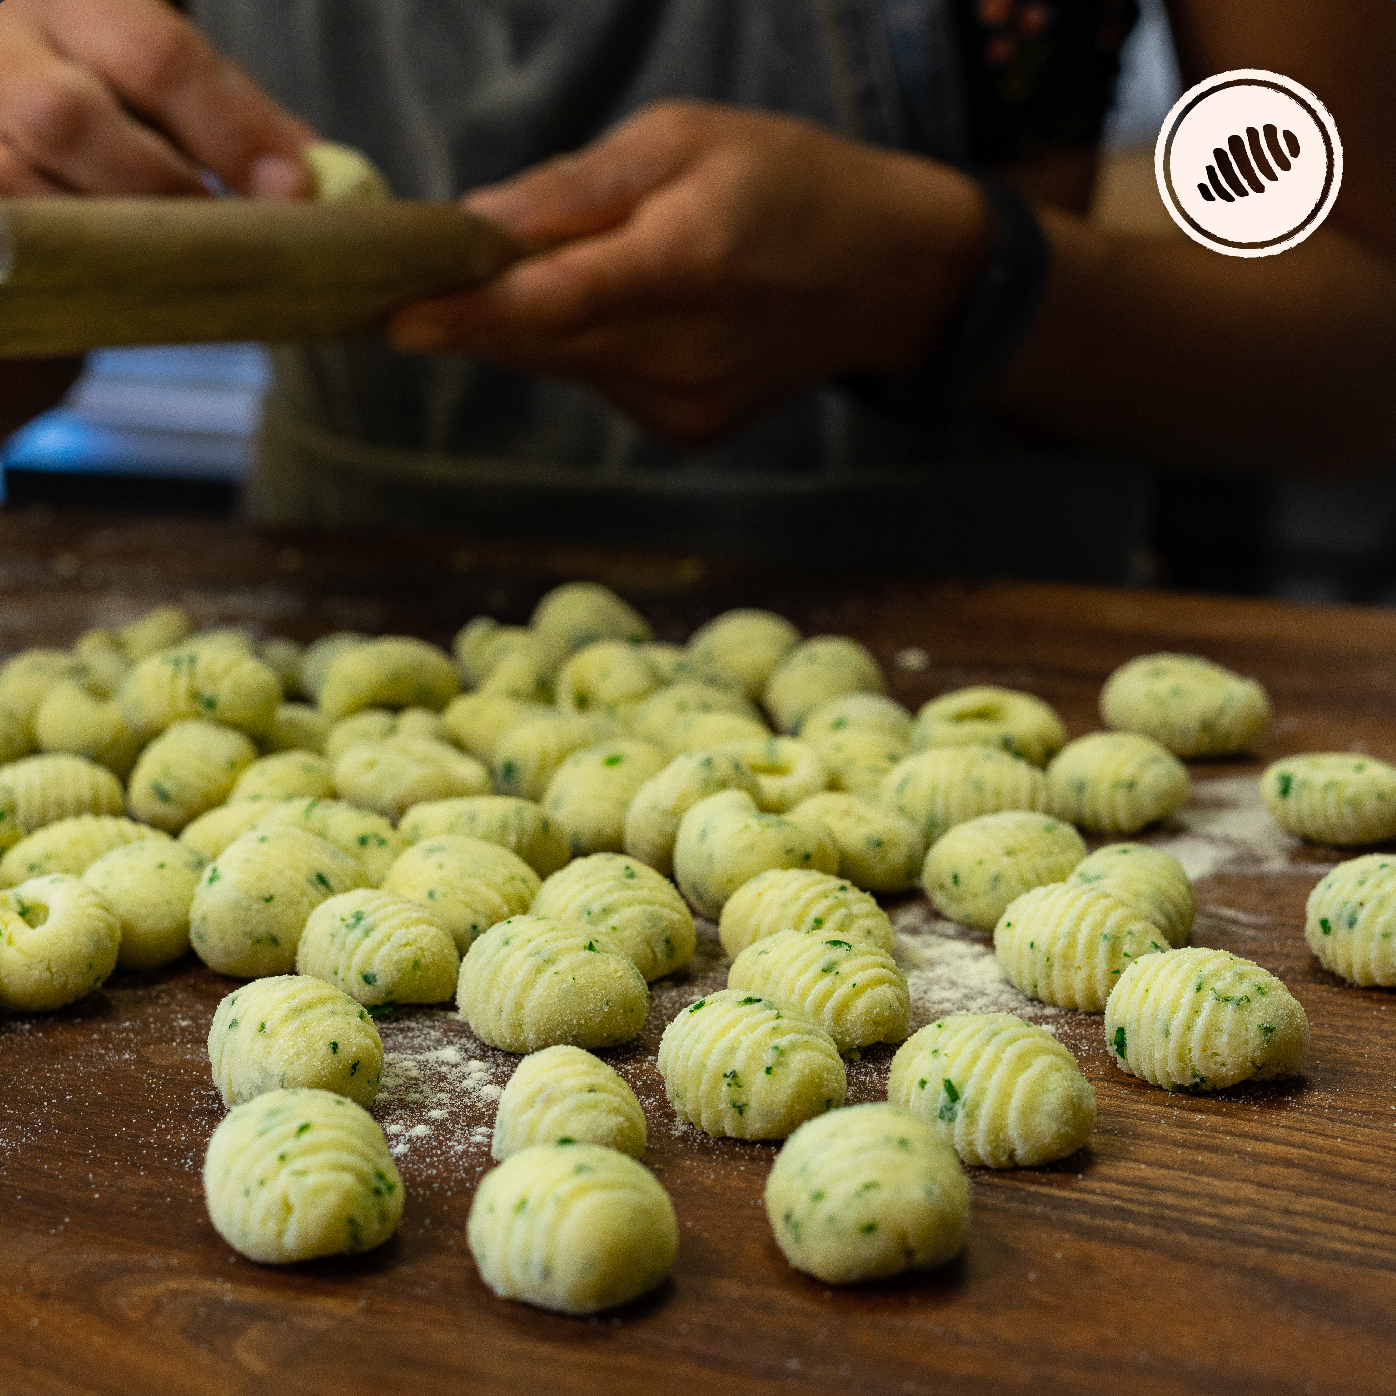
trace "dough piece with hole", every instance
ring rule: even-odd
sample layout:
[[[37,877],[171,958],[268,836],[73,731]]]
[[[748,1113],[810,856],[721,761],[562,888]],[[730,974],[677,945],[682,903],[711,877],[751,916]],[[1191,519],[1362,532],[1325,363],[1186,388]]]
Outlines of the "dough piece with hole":
[[[103,898],[81,879],[64,873],[29,879],[0,894],[0,1007],[24,1012],[49,1011],[76,1001],[101,985],[116,966],[120,934],[119,922]]]
[[[993,686],[976,686],[947,693],[921,706],[912,735],[912,745],[917,751],[943,747],[986,746],[1001,749],[1042,769],[1067,741],[1067,733],[1057,713],[1047,704],[1033,695]]]

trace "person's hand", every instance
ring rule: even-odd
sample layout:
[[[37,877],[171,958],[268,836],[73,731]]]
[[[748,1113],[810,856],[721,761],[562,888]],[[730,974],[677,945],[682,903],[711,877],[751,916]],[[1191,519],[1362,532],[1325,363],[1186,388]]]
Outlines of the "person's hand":
[[[205,195],[198,171],[207,169],[238,193],[268,197],[297,197],[308,192],[310,180],[298,151],[316,136],[310,128],[280,108],[162,0],[5,0],[0,6],[0,194],[22,196],[73,193],[112,195]]]
[[[530,373],[587,382],[647,427],[679,442],[711,441],[763,407],[804,387],[847,373],[897,373],[926,353],[987,247],[987,216],[974,183],[933,161],[845,140],[795,119],[721,107],[669,102],[645,110],[595,145],[468,196],[464,206],[521,237],[561,246],[519,263],[481,290],[410,306],[394,316],[390,329],[396,345],[410,351],[466,352]]]

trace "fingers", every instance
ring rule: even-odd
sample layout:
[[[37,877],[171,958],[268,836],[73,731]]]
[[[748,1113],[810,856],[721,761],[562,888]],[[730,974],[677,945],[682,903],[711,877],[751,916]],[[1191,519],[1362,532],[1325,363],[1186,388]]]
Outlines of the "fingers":
[[[32,197],[61,195],[70,192],[65,187],[34,170],[27,160],[0,139],[0,196],[13,197]]]

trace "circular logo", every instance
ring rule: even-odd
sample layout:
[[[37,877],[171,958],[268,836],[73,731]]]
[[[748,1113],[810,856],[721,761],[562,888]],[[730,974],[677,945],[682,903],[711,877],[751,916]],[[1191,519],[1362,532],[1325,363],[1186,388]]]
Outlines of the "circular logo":
[[[1228,256],[1259,257],[1277,254],[1302,242],[1324,222],[1336,198],[1342,179],[1342,148],[1332,115],[1314,94],[1294,80],[1266,70],[1241,69],[1219,74],[1188,90],[1173,107],[1160,132],[1155,151],[1156,176],[1161,197],[1174,221],[1194,240]]]

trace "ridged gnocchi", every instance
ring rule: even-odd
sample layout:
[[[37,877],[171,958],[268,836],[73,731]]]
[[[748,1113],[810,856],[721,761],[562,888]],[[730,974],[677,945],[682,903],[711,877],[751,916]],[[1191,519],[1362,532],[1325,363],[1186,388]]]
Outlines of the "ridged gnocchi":
[[[67,753],[83,757],[107,768],[121,780],[129,776],[140,746],[116,702],[107,694],[95,691],[91,684],[63,678],[49,690],[36,711],[33,724],[35,740],[42,751]]]
[[[486,795],[427,802],[409,808],[400,823],[401,836],[410,844],[439,836],[462,835],[503,846],[520,857],[543,879],[567,863],[569,855],[565,833],[551,820],[537,803],[517,797]]]
[[[666,877],[673,873],[673,855],[679,824],[689,809],[700,800],[729,789],[741,790],[755,797],[757,786],[755,777],[737,757],[720,751],[698,751],[679,754],[639,787],[627,808],[623,829],[623,851],[641,860]]]
[[[794,929],[816,939],[827,937],[873,947],[890,956],[895,940],[892,923],[875,899],[845,879],[813,871],[794,869],[775,869],[762,873],[742,885],[725,904],[719,923],[719,938],[724,951],[735,959],[752,943],[786,929]]]
[[[857,641],[845,636],[821,636],[802,641],[787,652],[770,676],[761,700],[779,731],[794,733],[814,709],[834,698],[858,692],[884,693],[886,685],[880,667],[871,652]]]
[[[424,738],[395,737],[387,740],[355,743],[333,763],[334,792],[348,803],[397,820],[410,806],[433,800],[487,794],[492,789],[489,773],[481,763],[446,743]]]
[[[1163,653],[1137,657],[1120,666],[1109,677],[1100,694],[1100,715],[1107,728],[1141,734],[1153,739],[1181,758],[1228,756],[1249,749],[1263,734],[1270,716],[1269,698],[1260,684],[1218,664],[1194,655]]]
[[[563,712],[627,720],[644,700],[664,685],[661,675],[639,647],[622,640],[599,640],[579,649],[569,657],[558,672],[555,682],[555,703]]]
[[[274,672],[245,649],[227,643],[196,640],[157,652],[138,662],[122,681],[115,696],[126,722],[139,741],[147,742],[177,722],[197,719],[254,734],[266,732],[282,699],[281,683]]]
[[[541,801],[545,813],[566,833],[570,852],[574,857],[603,852],[620,852],[623,846],[625,818],[630,805],[640,788],[667,765],[667,756],[659,746],[638,739],[619,738],[586,747],[565,758],[552,777]]]
[[[829,831],[838,852],[840,875],[864,890],[887,894],[905,891],[914,885],[923,864],[925,846],[919,830],[907,818],[866,798],[851,793],[828,791],[807,798],[790,810],[795,819],[816,821]]]
[[[1195,909],[1192,885],[1179,860],[1164,851],[1136,843],[1118,843],[1104,846],[1078,863],[1067,881],[1097,887],[1161,930],[1173,948],[1185,944],[1193,924]]]
[[[202,720],[182,720],[169,726],[144,749],[131,775],[128,795],[131,811],[141,820],[175,835],[195,818],[226,801],[239,775],[257,759],[256,747],[244,733]]]
[[[1309,896],[1306,908],[1305,939],[1322,966],[1346,981],[1364,987],[1396,985],[1396,860],[1385,854],[1372,854],[1342,862],[1318,883]]]
[[[15,825],[24,835],[60,820],[84,814],[118,816],[124,813],[125,805],[121,784],[110,771],[82,757],[59,753],[49,753],[22,758],[0,767],[0,787],[8,792]]]
[[[531,720],[509,730],[497,743],[492,768],[496,792],[540,802],[555,772],[572,753],[594,745],[610,735],[605,722],[579,715],[556,714]]]
[[[576,1046],[558,1045],[527,1055],[519,1063],[500,1097],[493,1133],[492,1156],[499,1162],[534,1145],[588,1144],[614,1149],[638,1159],[643,1155],[647,1140],[645,1116],[636,1096],[617,1071],[593,1055]]]
[[[288,828],[298,829],[321,838],[356,860],[361,866],[366,884],[376,886],[381,883],[391,865],[407,845],[385,817],[341,801],[325,800],[296,800],[271,803],[250,830],[268,833]]]
[[[1316,843],[1342,847],[1379,843],[1396,837],[1396,768],[1375,758],[1347,753],[1319,753],[1286,757],[1267,767],[1260,780],[1261,797],[1276,823],[1287,832]]]
[[[322,798],[334,795],[330,763],[325,758],[303,750],[291,750],[262,757],[254,761],[239,773],[227,798],[229,803],[244,800],[272,801],[298,798]]]
[[[319,707],[333,719],[340,720],[368,707],[398,709],[418,706],[439,712],[459,693],[460,685],[452,660],[436,646],[412,637],[387,636],[344,647],[333,657],[320,682],[317,697]]]
[[[786,655],[802,641],[800,631],[785,618],[769,611],[747,608],[724,612],[698,628],[689,639],[688,650],[696,661],[722,674],[751,698],[760,698],[772,674]]]
[[[78,815],[49,824],[15,844],[0,860],[0,887],[13,886],[31,877],[60,873],[79,875],[91,864],[111,849],[140,840],[158,840],[163,843],[171,842],[168,836],[147,826],[118,816],[96,815]]]
[[[1092,833],[1107,835],[1129,835],[1174,812],[1186,802],[1191,788],[1187,771],[1174,755],[1150,738],[1131,733],[1092,733],[1067,744],[1050,764],[1047,774],[1051,812]]]
[[[1015,755],[992,747],[977,746],[934,748],[904,759],[885,777],[879,791],[880,801],[912,821],[930,845],[951,827],[985,814],[1006,810],[1046,811],[1048,803],[1048,783],[1041,771]]]

